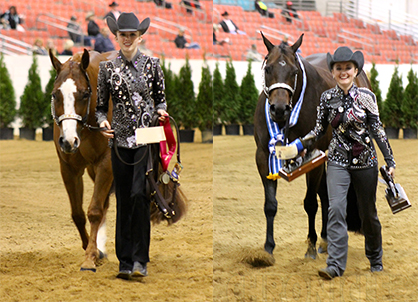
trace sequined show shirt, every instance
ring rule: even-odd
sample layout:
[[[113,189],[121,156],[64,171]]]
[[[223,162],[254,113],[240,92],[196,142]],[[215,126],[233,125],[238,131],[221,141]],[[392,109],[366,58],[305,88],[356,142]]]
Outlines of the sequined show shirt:
[[[383,155],[386,162],[389,167],[395,167],[395,163],[392,150],[380,119],[375,95],[368,88],[359,88],[354,83],[346,96],[342,89],[337,86],[324,92],[321,97],[320,103],[317,109],[317,119],[315,128],[310,132],[318,138],[325,132],[329,124],[332,126],[332,138],[330,142],[328,157],[329,162],[343,166],[352,169],[359,169],[377,166],[377,158],[375,149],[372,140],[374,138]]]
[[[96,115],[97,123],[99,124],[107,119],[108,108],[109,104],[109,98],[112,97],[113,111],[111,126],[115,131],[116,143],[118,147],[133,148],[137,148],[135,137],[135,130],[138,128],[149,127],[151,123],[153,115],[160,109],[167,109],[164,90],[164,76],[159,63],[159,59],[150,57],[138,51],[132,61],[128,61],[120,51],[118,55],[115,59],[100,63],[100,68],[98,78],[98,85]],[[110,145],[114,144],[111,139]]]

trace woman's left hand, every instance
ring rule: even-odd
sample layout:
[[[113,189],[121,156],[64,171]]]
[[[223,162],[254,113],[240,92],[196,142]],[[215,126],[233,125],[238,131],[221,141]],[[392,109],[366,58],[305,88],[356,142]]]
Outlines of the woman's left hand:
[[[169,117],[169,114],[163,109],[158,109],[157,112],[160,116],[159,117],[159,121],[163,121],[163,123],[168,115]]]

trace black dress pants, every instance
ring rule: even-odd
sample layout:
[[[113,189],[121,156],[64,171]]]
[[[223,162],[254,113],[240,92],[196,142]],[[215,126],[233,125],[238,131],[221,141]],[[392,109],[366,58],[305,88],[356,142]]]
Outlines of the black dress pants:
[[[115,186],[115,190],[117,205],[116,230],[116,254],[119,261],[119,270],[132,270],[134,261],[145,263],[149,262],[150,228],[150,200],[146,193],[146,174],[148,154],[145,146],[135,149],[118,148],[119,155],[126,163],[132,163],[137,161],[143,157],[140,163],[134,166],[127,165],[120,161],[113,147],[112,150],[112,164]]]

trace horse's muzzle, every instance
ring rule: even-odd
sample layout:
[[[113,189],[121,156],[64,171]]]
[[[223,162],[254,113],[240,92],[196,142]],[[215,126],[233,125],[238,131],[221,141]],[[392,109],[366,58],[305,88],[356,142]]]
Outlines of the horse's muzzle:
[[[70,142],[67,140],[62,136],[60,136],[59,141],[59,145],[62,151],[67,154],[72,154],[76,152],[77,151],[80,144],[80,139],[77,137],[74,138],[73,142]]]
[[[278,105],[272,104],[270,107],[270,114],[274,122],[281,124],[285,122],[290,117],[291,109],[290,105],[286,104],[287,105]]]

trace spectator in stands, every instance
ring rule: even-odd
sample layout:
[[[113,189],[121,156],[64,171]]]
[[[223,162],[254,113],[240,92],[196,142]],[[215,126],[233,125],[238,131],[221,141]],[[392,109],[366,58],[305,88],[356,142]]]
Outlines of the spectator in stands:
[[[274,18],[274,13],[268,12],[268,8],[266,4],[261,1],[257,0],[255,0],[254,3],[255,9],[263,16],[269,17],[270,18]]]
[[[200,0],[182,0],[181,3],[183,3],[186,7],[186,9],[187,13],[192,14],[193,12],[193,10],[188,8],[188,7],[197,9],[201,9],[201,7],[199,1]]]
[[[48,54],[51,49],[53,55],[56,56],[58,55],[58,52],[56,48],[53,40],[52,39],[48,39],[46,45],[46,49]]]
[[[68,33],[71,40],[75,43],[81,43],[81,39],[83,35],[82,30],[80,23],[77,22],[77,17],[75,16],[70,17],[70,21],[67,25]],[[91,46],[91,37],[85,36],[84,35],[83,44],[85,46]]]
[[[94,21],[95,19],[95,13],[91,11],[92,12],[88,12],[86,16],[86,20],[88,23],[87,28],[88,36],[95,37],[100,33],[100,28],[98,24]]]
[[[105,28],[100,29],[100,34],[96,36],[95,44],[94,46],[94,50],[99,52],[101,53],[110,51],[115,50],[115,48],[112,42],[109,37],[110,33],[109,29],[107,27],[103,27]]]
[[[180,28],[177,36],[176,37],[174,41],[176,45],[177,48],[184,49],[184,48],[191,49],[200,49],[200,48],[199,44],[194,42],[190,43],[188,43],[184,35],[184,29]]]
[[[223,19],[219,24],[226,33],[237,34],[247,34],[239,29],[236,25],[229,17],[229,15],[227,11],[226,11],[221,15],[223,18]]]
[[[257,51],[257,49],[256,44],[252,44],[250,49],[248,51],[245,56],[248,61],[252,61],[259,62],[263,61],[264,57],[264,56]]]
[[[24,21],[24,16],[17,13],[17,10],[15,6],[11,6],[5,13],[0,16],[1,24],[2,22],[2,27],[5,29],[12,29],[22,31],[24,31],[24,29],[21,25]]]
[[[214,23],[213,26],[213,45],[220,45],[222,46],[229,43],[229,38],[221,39],[223,40],[218,40],[216,36],[216,32],[220,31],[219,30],[220,25]]]
[[[154,0],[154,2],[157,6],[161,7],[165,7],[166,9],[170,9],[172,8],[172,4],[168,2],[167,2],[164,0]]]
[[[73,55],[73,51],[72,49],[74,45],[74,42],[72,40],[68,39],[67,39],[64,44],[64,49],[62,53],[59,55],[67,55],[71,56]]]
[[[281,43],[280,46],[287,47],[285,46],[289,46],[288,41],[288,35],[286,35],[288,34],[284,35]]]
[[[297,12],[296,13],[296,9],[293,8],[293,4],[291,1],[287,1],[286,6],[286,8],[281,11],[281,14],[285,17],[287,22],[292,23],[292,19],[294,18],[298,19],[299,18]]]
[[[38,38],[35,41],[33,46],[32,49],[33,54],[38,55],[47,55],[47,51],[43,45],[43,43],[42,39]]]
[[[104,19],[107,19],[105,18],[110,17],[116,21],[119,17],[121,13],[118,9],[118,5],[119,6],[117,2],[113,1],[109,6],[111,10],[104,16]]]

